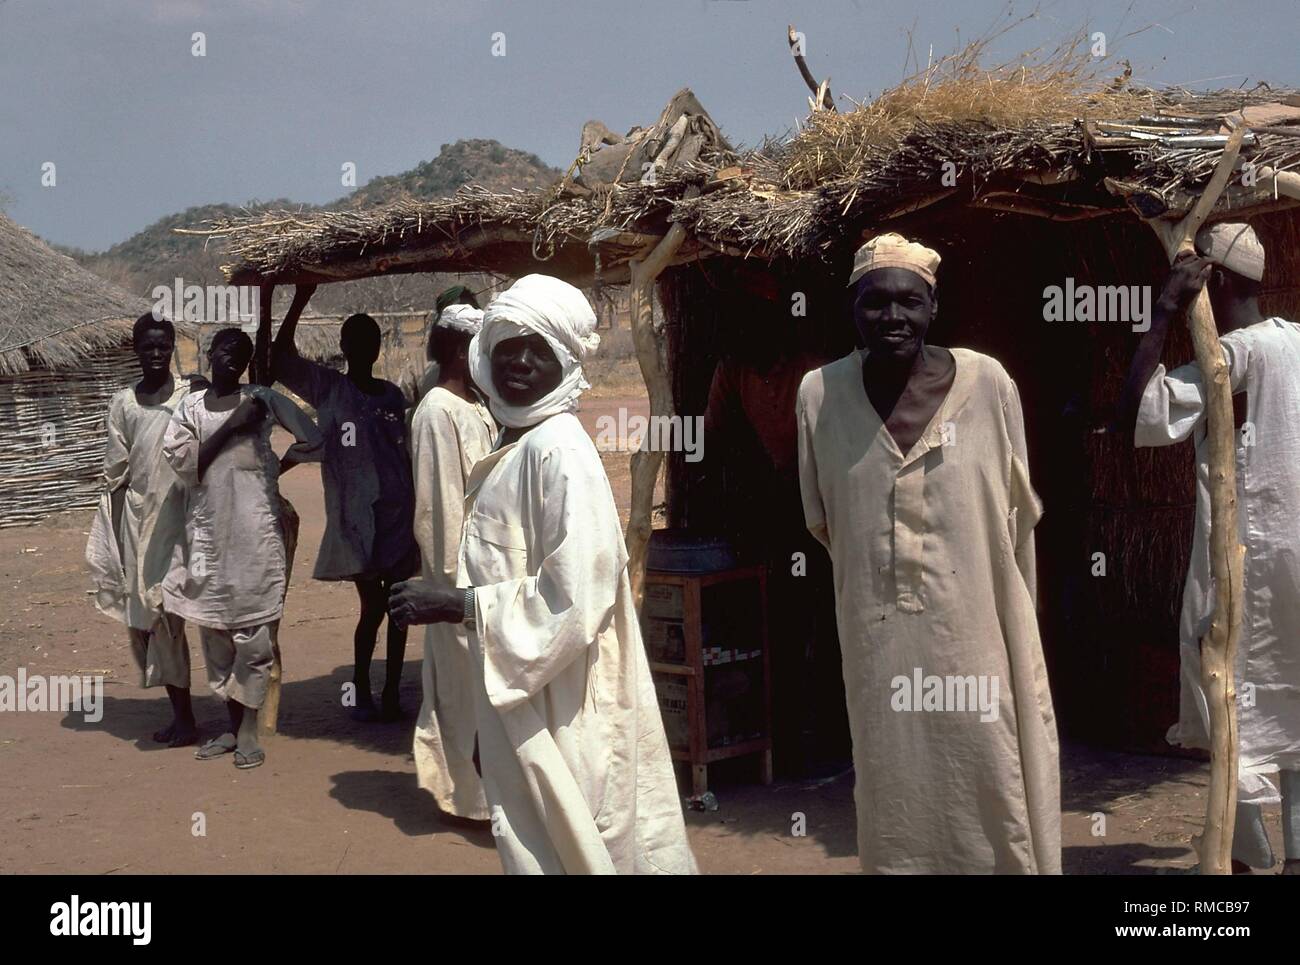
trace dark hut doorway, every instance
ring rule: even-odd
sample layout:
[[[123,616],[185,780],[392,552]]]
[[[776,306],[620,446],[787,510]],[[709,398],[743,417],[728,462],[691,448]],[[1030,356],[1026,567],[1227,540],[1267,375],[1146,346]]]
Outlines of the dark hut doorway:
[[[1121,217],[1062,223],[1031,217],[956,209],[908,232],[941,252],[939,311],[930,339],[936,344],[969,348],[997,357],[1016,381],[1024,408],[1033,480],[1046,509],[1037,533],[1040,620],[1060,730],[1065,735],[1111,747],[1166,752],[1165,732],[1177,717],[1178,679],[1177,619],[1190,545],[1193,502],[1191,446],[1135,451],[1124,435],[1096,431],[1108,422],[1139,336],[1124,322],[1049,322],[1044,319],[1044,289],[1053,285],[1150,285],[1153,302],[1166,269],[1161,251],[1148,227]],[[782,287],[776,304],[756,296],[752,264],[722,258],[671,270],[660,283],[678,413],[702,414],[717,362],[754,340],[773,340],[790,353],[813,347],[833,359],[852,349],[842,272],[814,263],[762,266]],[[702,488],[699,470],[677,456],[669,459],[669,521],[672,526],[703,531],[718,530],[717,483]],[[723,505],[753,528],[767,525],[767,510],[746,492],[744,465],[722,472]],[[1169,339],[1166,364],[1186,362],[1192,351],[1181,327]],[[794,294],[804,295],[805,315],[791,315]],[[776,731],[791,724],[776,717]]]

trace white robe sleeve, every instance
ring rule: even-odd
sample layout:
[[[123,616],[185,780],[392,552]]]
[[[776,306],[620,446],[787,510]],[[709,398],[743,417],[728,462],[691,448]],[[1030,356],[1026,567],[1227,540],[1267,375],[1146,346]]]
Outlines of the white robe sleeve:
[[[199,459],[200,441],[197,427],[193,420],[192,409],[194,396],[186,396],[177,406],[165,433],[163,443],[163,456],[176,475],[185,486],[192,488],[199,484]]]
[[[112,493],[129,481],[129,469],[130,441],[128,437],[124,414],[125,397],[119,392],[111,400],[106,420],[107,436],[104,460],[103,478],[105,490]]]
[[[541,559],[534,575],[475,588],[476,625],[483,656],[484,681],[488,699],[497,710],[510,710],[537,694],[574,661],[588,659],[588,650],[614,615],[627,555],[616,510],[602,466],[594,452],[558,446],[540,455],[531,467],[522,494],[531,504],[534,532],[528,535],[532,556]]]
[[[267,401],[270,413],[279,425],[294,436],[300,462],[322,462],[324,450],[324,437],[317,425],[306,413],[286,396],[273,390],[262,387],[260,392]]]
[[[1154,447],[1174,444],[1188,439],[1204,418],[1206,398],[1199,365],[1193,361],[1167,372],[1163,364],[1158,364],[1144,392],[1139,405],[1134,438],[1136,447]],[[1248,369],[1254,333],[1247,330],[1237,330],[1219,339],[1229,368],[1230,383],[1234,395],[1243,389]]]
[[[1017,388],[1012,380],[1006,377],[1007,390],[1003,400],[1004,418],[1010,446],[1010,465],[1009,522],[1011,539],[1015,552],[1017,566],[1036,606],[1036,556],[1034,530],[1043,514],[1042,504],[1033,487],[1030,478],[1022,408]]]
[[[810,374],[805,376],[797,396],[796,413],[798,440],[798,462],[800,489],[806,524],[809,532],[830,551],[829,535],[824,504],[821,494],[813,445],[813,426],[808,410],[809,396],[811,392]]]

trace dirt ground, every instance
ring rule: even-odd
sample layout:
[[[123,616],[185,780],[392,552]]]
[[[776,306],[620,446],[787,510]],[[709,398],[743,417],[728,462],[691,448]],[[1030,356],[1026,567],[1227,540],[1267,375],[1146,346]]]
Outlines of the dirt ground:
[[[342,686],[349,679],[355,598],[351,586],[310,580],[324,520],[319,472],[304,465],[283,478],[282,488],[302,517],[300,544],[280,635],[285,672],[279,735],[267,742],[267,765],[248,772],[236,771],[228,758],[199,763],[190,748],[168,749],[148,738],[169,716],[162,690],[141,691],[121,627],[93,610],[83,558],[90,513],[63,514],[35,526],[0,530],[0,580],[8,603],[0,612],[0,674],[102,674],[105,678],[103,718],[95,724],[67,712],[0,713],[0,873],[499,873],[489,832],[444,822],[415,780],[411,751],[412,723],[356,725],[340,705]],[[1179,759],[1118,754],[1069,744],[1063,750],[1064,863],[1067,873],[1168,873],[1192,867],[1191,837],[1200,829],[1206,765]],[[742,759],[710,769],[719,810],[687,813],[691,840],[703,871],[715,873],[851,873],[857,870],[851,772],[822,782],[758,784],[756,763]],[[191,639],[196,713],[206,736],[224,729],[225,712],[206,686],[196,639]],[[408,642],[402,703],[412,715],[419,703],[420,630]],[[590,432],[598,415],[624,406],[645,413],[644,397],[609,395],[592,400],[583,416]],[[629,482],[626,454],[607,453],[602,456],[625,517]],[[385,675],[382,642],[374,673],[376,689]],[[1268,815],[1276,846],[1279,832],[1276,811]]]

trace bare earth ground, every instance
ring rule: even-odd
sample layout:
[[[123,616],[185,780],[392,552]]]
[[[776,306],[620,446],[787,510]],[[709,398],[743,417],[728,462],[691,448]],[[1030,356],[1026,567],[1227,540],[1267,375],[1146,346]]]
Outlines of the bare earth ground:
[[[89,513],[65,514],[32,527],[0,530],[0,584],[8,593],[0,614],[0,674],[102,674],[106,678],[103,719],[94,725],[66,712],[0,713],[0,872],[55,873],[497,873],[500,867],[488,831],[445,824],[416,782],[410,749],[412,724],[354,725],[340,706],[341,686],[349,679],[355,595],[349,586],[310,580],[324,515],[318,470],[306,465],[285,476],[281,486],[303,519],[300,545],[280,636],[285,670],[279,735],[268,742],[266,766],[240,773],[227,758],[198,763],[189,749],[165,749],[147,736],[168,719],[162,690],[141,691],[121,627],[92,609],[83,560]],[[1063,761],[1065,868],[1071,873],[1149,873],[1188,868],[1195,862],[1189,844],[1203,813],[1206,766],[1178,759],[1126,755],[1067,745]],[[740,759],[710,771],[720,810],[688,813],[691,840],[703,871],[715,873],[849,873],[857,870],[851,773],[823,783],[757,785],[754,764]],[[225,711],[206,687],[197,640],[192,638],[195,706],[201,727],[209,737],[224,729]],[[419,631],[411,633],[403,679],[403,704],[412,714],[419,704]],[[592,432],[596,415],[625,406],[646,413],[644,396],[607,394],[590,400],[583,419]],[[603,455],[624,517],[629,497],[626,454]],[[797,813],[803,815],[807,835],[792,835]],[[1097,811],[1105,814],[1104,835],[1095,836]],[[382,658],[374,669],[377,688],[384,673]],[[1275,812],[1268,815],[1276,843]],[[192,833],[201,819],[206,835]]]

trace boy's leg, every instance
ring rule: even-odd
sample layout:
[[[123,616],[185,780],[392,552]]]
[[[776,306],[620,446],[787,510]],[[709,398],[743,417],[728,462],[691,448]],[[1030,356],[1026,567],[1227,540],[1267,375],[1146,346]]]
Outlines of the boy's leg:
[[[400,682],[407,639],[407,629],[390,620],[387,625],[386,676],[382,697],[382,719],[390,721],[400,719],[401,715],[400,702]],[[386,602],[393,580],[383,579],[380,584],[382,596]]]
[[[196,758],[202,760],[213,759],[234,751],[237,745],[237,735],[243,708],[237,708],[229,695],[229,683],[233,681],[236,653],[232,631],[200,626],[200,640],[211,689],[226,702],[231,724],[230,730],[203,744],[195,753]]]
[[[374,718],[375,712],[371,688],[370,675],[371,664],[377,641],[378,630],[386,612],[387,594],[382,581],[377,578],[360,578],[354,581],[357,589],[360,605],[360,613],[354,634],[354,680],[357,704],[353,714],[359,719],[366,720]]]
[[[198,730],[193,714],[190,693],[191,664],[184,619],[164,612],[152,631],[150,644],[151,650],[151,663],[156,665],[172,706],[173,722],[166,730],[166,738],[155,734],[155,739],[165,740],[172,747],[185,746],[196,742]]]
[[[265,760],[265,754],[258,739],[258,721],[259,711],[265,701],[274,659],[274,638],[278,628],[278,621],[231,631],[236,653],[232,680],[228,688],[232,727],[236,737],[235,765],[244,768],[257,766]]]

